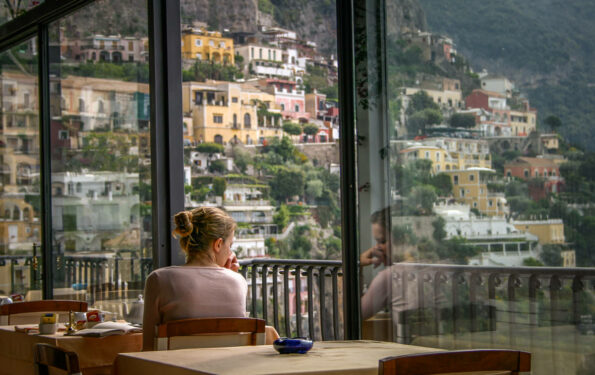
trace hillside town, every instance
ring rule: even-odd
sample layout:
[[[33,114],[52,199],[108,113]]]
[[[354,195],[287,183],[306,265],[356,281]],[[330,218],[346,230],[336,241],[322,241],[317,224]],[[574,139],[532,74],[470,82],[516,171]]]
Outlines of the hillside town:
[[[296,32],[276,27],[262,27],[255,33],[212,31],[197,23],[182,27],[185,200],[187,208],[209,205],[225,208],[238,223],[233,249],[242,258],[266,257],[340,259],[339,148],[338,64],[336,56],[319,53],[315,42],[301,39]],[[410,30],[401,35],[403,51],[415,51],[417,62],[446,66],[455,74],[417,74],[399,89],[390,105],[395,137],[390,140],[392,166],[396,179],[390,188],[399,208],[393,212],[393,224],[411,232],[419,259],[436,260],[435,247],[453,243],[453,253],[439,260],[466,264],[513,266],[543,264],[570,267],[577,266],[575,248],[566,240],[564,219],[550,216],[547,205],[556,205],[568,191],[562,171],[568,146],[558,133],[555,119],[539,120],[538,112],[507,77],[470,71],[448,36]],[[65,255],[112,256],[127,252],[150,257],[151,240],[150,189],[149,84],[74,69],[79,63],[91,67],[147,66],[148,39],[129,36],[90,35],[79,39],[62,33],[54,51],[60,55],[62,70],[51,87],[52,203],[52,221],[57,249]],[[3,255],[28,253],[40,240],[38,101],[33,99],[37,84],[33,76],[17,70],[4,70],[0,77],[2,88],[2,198],[0,230],[7,235],[0,246]],[[117,145],[118,153],[107,158],[106,145]],[[34,55],[34,44],[22,53]],[[10,284],[7,274],[1,284]],[[530,211],[537,204],[544,209]]]

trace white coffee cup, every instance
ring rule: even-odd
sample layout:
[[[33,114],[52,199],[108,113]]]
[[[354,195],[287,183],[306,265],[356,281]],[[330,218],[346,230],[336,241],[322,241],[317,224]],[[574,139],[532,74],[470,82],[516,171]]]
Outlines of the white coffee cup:
[[[39,326],[39,333],[42,334],[54,334],[56,333],[58,328],[58,324],[56,323],[40,323]]]

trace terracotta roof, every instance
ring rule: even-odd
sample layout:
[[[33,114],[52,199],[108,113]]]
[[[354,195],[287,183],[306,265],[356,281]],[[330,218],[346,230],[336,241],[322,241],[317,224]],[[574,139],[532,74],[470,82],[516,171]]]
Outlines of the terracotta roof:
[[[534,167],[538,167],[557,168],[557,164],[552,161],[553,160],[541,158],[525,157],[519,157],[511,162],[505,164],[505,166],[510,165],[530,165]]]
[[[503,98],[506,98],[506,96],[496,92],[484,90],[482,89],[476,89],[472,91],[472,94],[478,92],[478,93],[482,93],[488,96]]]

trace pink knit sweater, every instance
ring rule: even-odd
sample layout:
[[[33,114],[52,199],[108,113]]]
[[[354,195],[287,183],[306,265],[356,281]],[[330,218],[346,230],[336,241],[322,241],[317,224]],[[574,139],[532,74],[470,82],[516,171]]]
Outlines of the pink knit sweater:
[[[145,287],[145,297],[143,321],[143,350],[153,350],[153,344],[155,333],[155,326],[171,320],[211,317],[245,317],[246,307],[247,284],[245,279],[239,274],[225,268],[217,267],[174,266],[157,269],[148,276]]]

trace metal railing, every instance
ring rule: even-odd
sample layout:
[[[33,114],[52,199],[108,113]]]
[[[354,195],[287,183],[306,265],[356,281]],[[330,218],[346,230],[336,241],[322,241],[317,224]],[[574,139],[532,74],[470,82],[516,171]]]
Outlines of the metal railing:
[[[386,305],[394,326],[398,327],[399,341],[408,342],[419,336],[489,332],[508,330],[508,344],[514,347],[517,327],[534,328],[581,324],[581,315],[595,313],[595,268],[503,267],[400,263],[390,267],[392,283],[402,289],[395,291],[403,296],[405,309],[396,312],[395,306]],[[319,260],[249,259],[240,261],[240,272],[248,282],[249,288],[247,307],[252,317],[262,318],[284,336],[308,336],[318,340],[343,339],[342,261]],[[134,289],[135,293],[144,287],[144,281],[153,268],[152,259],[125,255],[109,256],[57,256],[54,261],[56,287],[82,285],[87,292],[87,297],[96,300],[109,299]],[[10,279],[10,288],[0,284],[0,288],[6,294],[22,292],[18,289],[41,289],[41,258],[27,255],[1,255],[0,260],[0,275],[3,280]],[[29,270],[27,285],[19,284],[17,274],[23,279],[22,272]]]
[[[264,319],[267,323],[274,326],[279,333],[288,337],[295,336],[307,336],[320,340],[343,339],[342,300],[340,296],[342,288],[342,261],[308,260],[253,259],[240,261],[240,273],[248,280],[249,290],[249,308],[251,316]]]
[[[414,299],[415,308],[398,312],[403,335],[400,339],[404,342],[409,342],[413,336],[435,335],[447,333],[455,335],[465,332],[496,331],[498,324],[507,327],[510,331],[508,336],[510,345],[514,346],[516,328],[520,325],[531,327],[566,325],[576,325],[580,323],[581,312],[593,310],[595,306],[587,306],[592,300],[595,284],[595,269],[591,268],[508,267],[494,267],[401,263],[391,267],[392,280],[400,280],[406,305],[412,306],[408,299]]]

